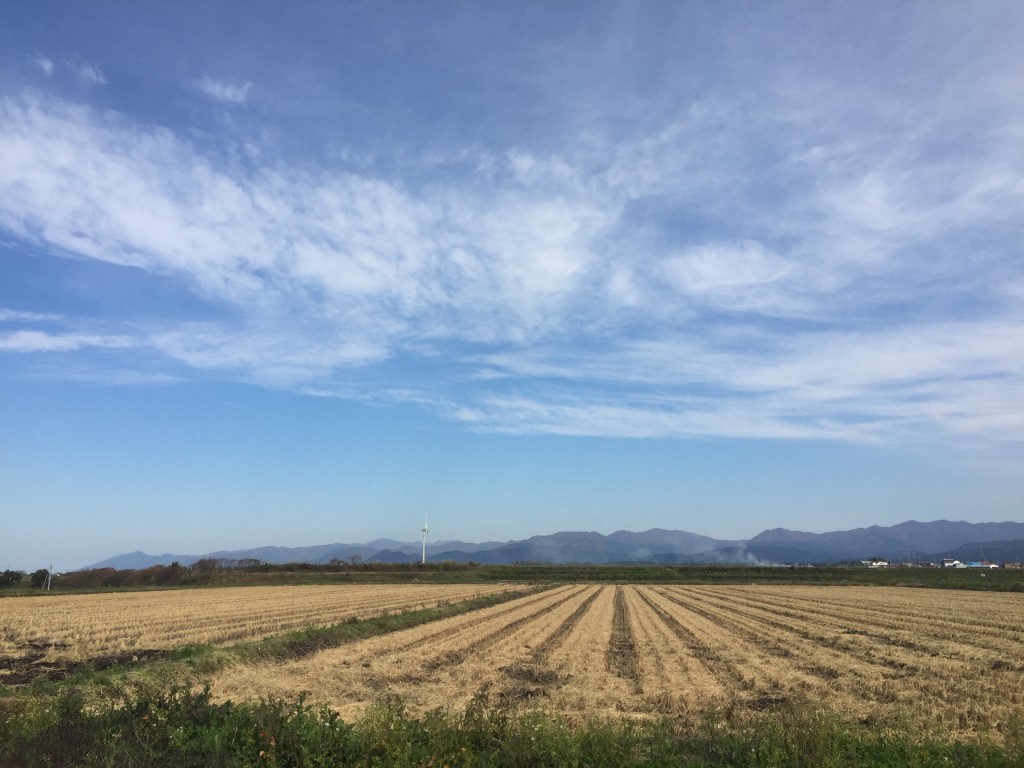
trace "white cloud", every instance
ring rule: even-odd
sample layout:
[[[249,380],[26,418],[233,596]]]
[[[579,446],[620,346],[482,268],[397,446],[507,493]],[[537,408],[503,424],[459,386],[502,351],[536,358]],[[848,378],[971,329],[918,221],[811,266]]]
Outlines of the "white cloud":
[[[248,102],[249,95],[253,87],[253,83],[249,81],[236,82],[217,80],[205,75],[198,84],[201,91],[214,100],[229,104],[242,106]]]
[[[126,370],[115,368],[94,369],[94,368],[77,370],[63,365],[60,370],[55,372],[48,372],[48,376],[59,380],[119,387],[153,386],[170,385],[185,383],[189,379],[160,372],[150,372],[138,370]]]
[[[133,339],[123,336],[109,336],[71,333],[65,334],[52,334],[47,332],[34,330],[19,330],[0,335],[0,351],[28,353],[39,352],[65,352],[77,350],[84,347],[125,348],[139,345]]]
[[[638,140],[544,155],[520,149],[501,154],[464,152],[451,162],[433,156],[430,182],[345,168],[291,169],[264,147],[240,166],[219,161],[173,132],[57,100],[25,97],[0,101],[0,227],[42,249],[139,269],[192,290],[235,319],[193,323],[171,316],[159,327],[127,336],[19,331],[0,337],[3,351],[75,351],[98,347],[143,348],[176,366],[295,390],[357,397],[388,392],[435,407],[472,428],[512,432],[680,437],[694,435],[865,440],[928,430],[1019,438],[1024,432],[1012,403],[1024,381],[1015,251],[961,251],[948,245],[1024,221],[1024,208],[1010,170],[1024,168],[1020,152],[997,142],[958,170],[953,160],[919,162],[931,184],[921,191],[903,150],[810,137],[772,168],[798,178],[800,192],[762,201],[756,168],[744,175],[738,150],[746,141],[734,107],[711,103]],[[946,314],[968,280],[972,312]],[[44,318],[0,309],[0,320],[34,322]],[[444,372],[421,381],[415,370],[430,363]]]
[[[42,321],[58,321],[62,319],[62,315],[51,313],[45,313],[15,310],[7,308],[0,307],[0,322],[14,322],[23,321],[27,322]]]
[[[712,243],[691,247],[679,254],[666,258],[662,263],[662,269],[670,285],[686,300],[736,311],[752,311],[771,315],[796,316],[803,312],[806,301],[790,287],[800,276],[792,263],[769,251],[758,242],[745,241],[738,243]]]
[[[90,86],[106,84],[106,79],[102,71],[97,65],[83,61],[77,57],[68,58],[59,63],[46,56],[37,56],[32,61],[46,77],[51,77],[58,70],[58,66],[63,70],[70,70],[79,80],[84,85]]]
[[[617,434],[639,436],[713,435],[861,440],[938,431],[1009,438],[1020,434],[1021,412],[1014,404],[1024,392],[1024,338],[1019,320],[1008,318],[1001,321],[946,323],[880,331],[823,331],[777,336],[762,331],[723,333],[624,343],[616,349],[583,354],[558,347],[489,355],[476,362],[490,379],[505,379],[533,393],[539,381],[554,381],[552,400],[533,397],[496,398],[486,395],[460,417],[480,428],[538,433],[551,432],[559,419],[570,434],[600,434],[603,425],[619,424]],[[608,392],[625,386],[629,394],[620,401],[609,401]],[[682,396],[680,390],[700,393]]]
[[[595,264],[593,244],[617,217],[617,209],[576,197],[570,187],[552,199],[548,189],[507,188],[490,197],[469,197],[459,187],[439,188],[418,199],[396,182],[350,173],[313,175],[276,168],[259,169],[248,175],[228,175],[166,131],[143,129],[66,104],[6,101],[2,104],[5,127],[0,133],[0,161],[8,172],[0,191],[0,224],[18,236],[93,259],[181,276],[217,301],[302,305],[302,312],[347,325],[353,335],[491,339],[524,338],[556,328]]]
[[[88,85],[101,85],[107,82],[101,70],[96,65],[88,63],[77,64],[77,75],[82,82]]]
[[[781,258],[768,252],[759,243],[748,241],[737,244],[715,244],[690,248],[680,255],[665,259],[664,267],[670,281],[680,291],[686,293],[705,293],[742,288],[778,281],[790,271],[790,266]]]
[[[679,438],[709,436],[747,438],[808,439],[839,439],[847,441],[863,441],[872,439],[870,430],[862,427],[831,425],[823,420],[816,423],[802,424],[793,409],[763,401],[754,409],[727,400],[676,397],[623,403],[608,399],[534,399],[521,396],[490,396],[472,408],[463,408],[452,414],[455,419],[478,429],[509,434],[552,434],[578,436],[614,436],[630,438]]]
[[[155,335],[149,340],[153,347],[170,358],[196,369],[236,371],[248,375],[250,371],[258,370],[260,381],[278,386],[293,386],[326,374],[338,368],[364,365],[387,358],[386,350],[361,340],[338,340],[301,339],[276,329],[246,332],[212,326],[185,325],[175,330]]]

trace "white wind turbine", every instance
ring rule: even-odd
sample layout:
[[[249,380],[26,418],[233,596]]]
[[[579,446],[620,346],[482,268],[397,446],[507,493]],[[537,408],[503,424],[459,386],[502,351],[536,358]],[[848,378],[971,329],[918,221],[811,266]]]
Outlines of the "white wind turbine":
[[[421,564],[425,564],[426,560],[426,545],[429,533],[427,519],[425,515],[423,528],[421,529],[422,539],[422,547]]]

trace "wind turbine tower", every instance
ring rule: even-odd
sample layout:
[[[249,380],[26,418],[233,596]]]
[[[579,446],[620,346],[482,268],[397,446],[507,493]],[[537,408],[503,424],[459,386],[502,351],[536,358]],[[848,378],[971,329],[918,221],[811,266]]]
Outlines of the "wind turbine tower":
[[[428,526],[427,519],[425,516],[424,525],[421,530],[422,538],[422,547],[421,564],[426,564],[426,546],[428,535]]]

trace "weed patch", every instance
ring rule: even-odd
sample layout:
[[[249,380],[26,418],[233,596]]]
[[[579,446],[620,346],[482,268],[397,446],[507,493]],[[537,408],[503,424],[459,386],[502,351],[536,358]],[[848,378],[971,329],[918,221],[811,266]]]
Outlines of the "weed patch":
[[[541,712],[489,706],[485,696],[474,700],[462,713],[439,709],[418,717],[409,714],[398,698],[385,698],[357,721],[347,724],[329,709],[309,707],[304,701],[265,700],[242,704],[212,702],[209,689],[171,688],[113,692],[102,702],[87,702],[76,689],[63,688],[55,697],[0,706],[0,767],[9,768],[74,765],[83,768],[168,766],[240,767],[259,766],[524,766],[821,766],[1008,766],[1019,765],[1020,754],[991,744],[953,743],[911,730],[871,729],[845,723],[828,713],[797,702],[737,723],[715,712],[694,724],[682,724],[669,719],[642,722],[601,720],[573,723]]]

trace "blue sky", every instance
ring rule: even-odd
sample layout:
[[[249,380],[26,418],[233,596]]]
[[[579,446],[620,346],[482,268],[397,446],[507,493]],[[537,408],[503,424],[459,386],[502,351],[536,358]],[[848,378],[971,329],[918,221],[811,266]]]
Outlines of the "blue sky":
[[[415,538],[424,513],[438,539],[500,540],[565,530],[674,528],[734,539],[777,526],[822,531],[915,519],[1020,520],[1024,517],[1024,145],[1024,8],[1018,2],[954,3],[896,3],[198,3],[4,3],[0,19],[0,567],[77,567],[124,551],[195,553],[256,546]]]

